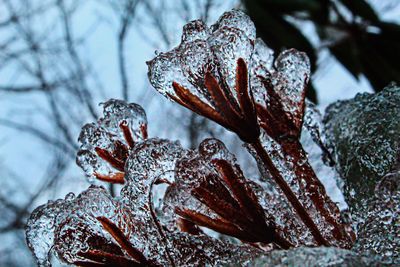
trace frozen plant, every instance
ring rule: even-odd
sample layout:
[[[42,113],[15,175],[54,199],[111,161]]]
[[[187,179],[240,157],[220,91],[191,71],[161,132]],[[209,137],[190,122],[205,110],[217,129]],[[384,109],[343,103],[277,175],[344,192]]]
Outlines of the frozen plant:
[[[201,115],[211,119],[237,134],[257,161],[262,177],[258,180],[251,180],[245,177],[235,158],[220,140],[206,139],[194,150],[185,149],[179,143],[147,136],[147,122],[145,113],[139,105],[111,99],[104,104],[104,117],[83,127],[79,140],[81,144],[77,160],[91,182],[98,181],[122,184],[119,197],[112,197],[105,188],[93,185],[78,196],[71,194],[64,198],[39,207],[32,213],[27,225],[27,241],[40,266],[50,266],[50,256],[55,255],[63,262],[83,266],[165,266],[245,264],[271,250],[283,250],[303,246],[331,246],[349,249],[356,238],[350,226],[341,220],[338,207],[331,200],[308,162],[307,156],[299,140],[306,108],[305,93],[310,74],[309,62],[306,55],[293,49],[282,52],[276,59],[262,41],[256,38],[253,22],[241,11],[233,10],[222,15],[216,23],[210,27],[198,20],[185,25],[181,44],[169,52],[162,53],[148,63],[150,82],[161,94]],[[154,194],[162,195],[161,203],[155,203]],[[266,183],[271,185],[275,190],[267,190]],[[311,129],[315,123],[305,121]],[[206,228],[218,233],[210,235]]]
[[[256,31],[253,23],[243,12],[234,10],[222,15],[216,23],[210,27],[198,20],[184,26],[181,44],[170,52],[160,54],[149,63],[149,79],[153,86],[162,94],[184,106],[218,123],[237,134],[245,143],[259,163],[261,171],[265,174],[265,179],[272,179],[278,187],[278,197],[290,203],[289,207],[306,228],[305,232],[313,236],[308,241],[316,245],[350,247],[354,237],[350,228],[341,223],[338,207],[330,200],[307,160],[306,154],[299,141],[305,109],[305,92],[310,73],[309,61],[306,55],[293,49],[282,52],[274,61],[272,53],[260,39],[256,39]]]

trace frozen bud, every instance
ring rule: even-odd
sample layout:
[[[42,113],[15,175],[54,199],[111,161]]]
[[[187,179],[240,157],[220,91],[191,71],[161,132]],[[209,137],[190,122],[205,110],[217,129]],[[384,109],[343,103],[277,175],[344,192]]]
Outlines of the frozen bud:
[[[78,140],[80,144],[80,148],[77,155],[77,163],[85,172],[91,182],[96,178],[102,181],[113,183],[124,183],[124,171],[125,163],[130,151],[135,145],[136,142],[141,141],[147,138],[147,121],[145,112],[139,105],[119,100],[111,99],[103,104],[103,117],[99,119],[96,123],[87,124],[83,127]]]
[[[217,22],[209,28],[205,23],[199,20],[193,21],[184,26],[183,31],[182,42],[179,46],[168,52],[160,54],[148,63],[149,70],[148,74],[150,82],[161,94],[203,116],[215,121],[230,130],[238,134],[241,139],[247,142],[253,142],[260,135],[249,85],[248,65],[250,66],[251,56],[254,48],[255,34],[255,28],[253,23],[247,15],[238,10],[233,10],[223,14]]]

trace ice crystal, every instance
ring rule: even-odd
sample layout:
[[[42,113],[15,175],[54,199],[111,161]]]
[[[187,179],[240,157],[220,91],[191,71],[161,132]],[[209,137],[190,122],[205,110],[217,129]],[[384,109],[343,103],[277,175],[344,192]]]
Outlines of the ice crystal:
[[[49,257],[50,257],[51,249],[54,243],[55,235],[55,230],[59,223],[59,219],[58,218],[62,216],[65,210],[64,208],[67,204],[64,200],[60,200],[54,201],[50,201],[45,205],[40,206],[35,209],[32,213],[27,223],[26,233],[26,237],[27,243],[29,247],[32,251],[36,259],[39,266],[50,266],[50,262]]]
[[[219,180],[219,174],[215,170],[215,166],[210,162],[217,159],[223,159],[233,166],[236,171],[240,171],[236,163],[234,156],[227,151],[223,144],[216,140],[209,139],[203,142],[199,148],[199,154],[191,157],[180,160],[177,165],[176,182],[169,190],[165,199],[165,204],[170,212],[173,211],[174,207],[182,211],[190,210],[216,221],[220,220],[221,216],[229,216],[229,209],[235,208],[235,202],[229,195],[228,191],[232,190],[225,184],[227,181]],[[293,212],[281,195],[267,191],[263,186],[254,182],[246,181],[240,183],[245,183],[249,190],[253,190],[256,196],[256,201],[260,204],[264,211],[264,215],[257,215],[261,217],[265,216],[266,220],[274,227],[276,232],[287,240],[293,245],[297,246],[302,244],[313,245],[312,236],[308,230],[296,215],[293,216]],[[225,207],[225,211],[223,212],[209,200],[204,198],[207,194],[217,199]],[[187,212],[182,212],[183,216],[188,219],[203,226],[208,226],[197,220],[194,213],[189,216]],[[207,190],[208,194],[199,193],[200,188]],[[213,228],[212,225],[207,225],[213,229],[221,232],[221,229]],[[237,208],[236,213],[240,213],[240,208]],[[253,227],[256,227],[256,222],[253,222]],[[176,215],[173,219],[177,220]],[[244,237],[238,236],[239,239]],[[241,217],[245,217],[244,213]]]
[[[175,215],[175,206],[172,210],[155,208],[153,194],[160,185],[168,186],[170,193],[176,184],[175,169],[178,160],[195,155],[193,151],[183,149],[178,142],[155,138],[148,139],[145,130],[146,123],[144,111],[135,104],[128,104],[122,101],[112,100],[104,104],[104,117],[95,123],[84,126],[80,138],[82,145],[79,155],[86,149],[97,159],[85,162],[93,171],[100,172],[99,159],[104,160],[110,170],[116,169],[123,174],[123,185],[119,198],[114,198],[102,187],[93,186],[76,197],[72,194],[68,194],[65,199],[51,202],[36,209],[32,214],[27,226],[27,241],[40,266],[50,266],[49,256],[55,255],[64,262],[77,265],[106,264],[114,266],[131,266],[139,264],[150,265],[174,265],[199,264],[216,265],[229,262],[234,252],[237,261],[247,261],[260,254],[260,250],[245,245],[241,246],[214,239],[198,231],[196,235],[192,236],[193,232],[186,232],[181,229],[185,224],[187,228],[196,226]],[[116,182],[112,179],[104,180],[105,174],[101,176],[97,173],[96,178],[109,182]],[[168,192],[163,203],[168,203]],[[118,161],[124,162],[121,166],[114,163]],[[197,250],[196,255],[192,253],[193,249]],[[116,176],[107,175],[111,178]],[[213,256],[217,253],[218,257]]]
[[[357,254],[351,251],[337,248],[328,248],[324,247],[316,248],[309,248],[301,247],[295,249],[283,251],[274,251],[268,255],[263,256],[256,260],[249,263],[247,266],[277,266],[275,267],[294,266],[323,267],[364,266],[369,266],[373,267],[384,266],[378,259],[370,258]]]
[[[51,202],[36,209],[32,214],[27,225],[27,242],[34,252],[40,266],[50,266],[49,255],[53,250],[58,254],[60,258],[69,263],[74,263],[87,260],[86,254],[98,250],[122,256],[125,256],[118,244],[102,226],[99,217],[105,218],[114,224],[122,231],[125,236],[131,236],[134,223],[126,207],[118,201],[113,199],[104,188],[100,187],[92,186],[75,198],[70,194],[64,199]]]
[[[171,242],[171,246],[174,247],[174,256],[179,266],[218,266],[231,264],[232,262],[236,262],[242,265],[249,263],[261,254],[261,251],[253,247],[245,245],[237,245],[224,241],[218,240],[202,234],[200,235],[192,235],[185,233],[176,233],[176,232],[169,235]]]
[[[250,185],[259,199],[260,204],[267,214],[271,214],[273,218],[278,232],[295,247],[303,245],[311,246],[315,246],[315,242],[310,231],[304,224],[282,194],[274,188],[272,191],[268,185],[268,188],[262,183],[251,182]]]
[[[258,38],[255,41],[255,45],[254,52],[252,56],[250,74],[250,78],[251,88],[255,101],[260,104],[264,104],[266,100],[265,90],[263,84],[261,77],[266,77],[270,76],[270,73],[273,68],[274,55],[273,51],[269,48],[267,46],[262,39]]]
[[[213,139],[205,139],[200,145],[197,153],[178,161],[176,171],[176,182],[167,194],[165,203],[170,211],[174,208],[182,218],[200,226],[207,227],[223,234],[227,234],[242,240],[253,242],[260,242],[266,245],[272,243],[285,248],[302,244],[312,244],[312,237],[297,216],[291,214],[286,202],[277,194],[269,192],[259,184],[245,179],[240,168],[237,164],[235,158],[220,141]],[[190,230],[194,230],[193,226]]]
[[[339,210],[326,193],[325,188],[315,174],[308,160],[305,152],[299,140],[304,119],[305,125],[312,136],[322,149],[326,150],[321,137],[319,126],[313,118],[317,115],[309,103],[309,112],[305,114],[305,92],[310,73],[309,59],[304,54],[292,49],[285,51],[279,55],[272,66],[267,62],[271,62],[270,56],[263,60],[258,54],[263,52],[257,52],[253,58],[252,87],[257,104],[258,118],[262,129],[259,144],[248,144],[249,149],[258,161],[264,177],[272,177],[276,185],[280,187],[279,194],[284,194],[293,208],[292,212],[299,214],[312,233],[317,243],[331,243],[344,247],[349,247],[352,239],[350,229],[341,222]],[[261,41],[256,48],[260,51],[269,51]],[[302,210],[307,210],[304,214]]]
[[[337,163],[336,167],[343,178],[344,194],[349,205],[354,222],[358,232],[358,238],[354,248],[358,252],[370,255],[377,255],[382,261],[390,264],[399,263],[399,210],[399,190],[398,186],[399,174],[399,141],[395,133],[400,129],[399,120],[400,89],[395,85],[390,85],[379,93],[373,94],[358,94],[354,99],[336,102],[327,108],[324,120],[330,149]]]
[[[282,138],[291,134],[294,129],[298,134],[303,122],[303,116],[305,105],[305,96],[306,88],[310,75],[310,65],[308,57],[305,54],[294,49],[283,51],[275,60],[273,64],[273,54],[263,41],[257,39],[252,61],[252,68],[250,69],[251,79],[251,86],[257,107],[262,126],[269,130],[269,135],[274,138]],[[286,119],[288,121],[282,125],[269,125]],[[293,129],[279,129],[283,126],[290,126],[284,124],[293,124]]]
[[[105,128],[109,132],[114,135],[128,144],[130,141],[126,140],[127,136],[126,135],[127,133],[122,126],[126,126],[130,131],[133,136],[133,141],[142,140],[147,138],[147,134],[146,130],[147,126],[147,122],[146,115],[143,109],[140,105],[133,103],[129,103],[119,100],[113,99],[103,103],[103,117],[99,119],[98,123],[101,127]]]
[[[342,188],[342,184],[338,182],[339,174],[334,167],[335,163],[332,156],[327,147],[325,131],[322,121],[322,116],[320,112],[314,104],[306,100],[306,108],[304,116],[304,121],[300,141],[306,152],[308,160],[320,180],[324,186],[329,197],[337,204],[341,210],[345,210],[347,207],[342,194],[340,191]]]
[[[107,181],[123,182],[123,175],[125,162],[128,156],[129,149],[131,149],[136,141],[147,138],[147,123],[146,116],[143,109],[138,105],[133,103],[129,104],[123,101],[112,99],[103,104],[103,113],[104,117],[100,118],[97,123],[91,123],[87,124],[83,127],[78,140],[81,145],[77,157],[77,163],[85,172],[91,182],[96,178]]]
[[[276,72],[273,72],[271,79],[274,90],[279,96],[282,101],[283,109],[292,116],[294,121],[297,122],[297,118],[302,117],[304,108],[305,88],[310,77],[310,65],[309,60],[305,53],[303,53],[293,50],[288,50],[281,53],[276,59],[275,64]]]
[[[323,119],[321,113],[314,103],[310,101],[306,100],[306,107],[304,115],[304,121],[303,128],[306,129],[309,134],[314,142],[314,143],[318,145],[321,150],[324,161],[328,166],[333,166],[335,163],[332,157],[331,153],[328,148],[325,132],[325,129],[322,121]]]
[[[161,258],[163,264],[170,264],[174,261],[173,252],[170,247],[170,241],[168,240],[158,217],[154,204],[153,196],[155,184],[166,183],[172,183],[173,181],[168,180],[168,174],[174,171],[175,163],[186,151],[181,147],[179,143],[161,139],[152,138],[140,143],[135,147],[127,161],[126,168],[127,171],[126,184],[121,191],[121,195],[125,201],[131,208],[133,215],[139,223],[136,228],[139,232],[153,242],[141,243],[134,243],[139,249],[148,251],[151,257],[155,257],[158,255],[165,255]],[[153,244],[159,244],[156,248]]]
[[[240,11],[226,12],[210,29],[200,21],[193,21],[185,26],[181,44],[169,52],[159,55],[149,63],[149,79],[153,86],[164,95],[184,106],[215,121],[235,133],[249,145],[259,162],[264,176],[276,180],[272,183],[279,187],[278,194],[282,199],[286,198],[293,208],[292,212],[298,214],[313,236],[314,244],[325,245],[334,244],[343,247],[349,247],[354,239],[350,228],[341,222],[339,210],[327,195],[323,186],[316,176],[299,141],[304,118],[306,86],[310,77],[310,64],[306,55],[293,49],[284,51],[274,60],[271,52],[261,40],[256,40],[254,26],[248,17]],[[316,130],[310,125],[310,131],[320,145],[324,147]],[[188,198],[197,208],[201,207],[198,201]],[[166,67],[173,62],[179,71]],[[166,72],[174,75],[166,81]],[[259,140],[260,126],[263,130]],[[257,109],[257,118],[253,109]],[[208,216],[212,216],[202,209]],[[306,235],[307,231],[301,231]]]
[[[326,193],[325,188],[317,178],[310,175],[310,171],[311,166],[307,160],[305,151],[299,149],[299,154],[294,154],[295,157],[290,156],[284,147],[271,138],[266,134],[262,132],[262,143],[265,150],[270,156],[273,163],[286,182],[297,199],[306,210],[311,219],[316,223],[315,225],[318,229],[323,237],[330,243],[342,247],[349,247],[349,235],[346,231],[351,231],[349,227],[342,224],[338,208],[332,201]],[[293,222],[296,226],[292,230],[299,235],[298,244],[303,244],[303,242],[308,245],[314,244],[315,245],[319,242],[312,237],[310,241],[310,234],[309,229],[305,229],[302,223],[295,222],[297,217],[293,217]],[[268,166],[265,166],[263,161],[259,156],[257,152],[250,148],[250,149],[257,159],[265,177],[270,177],[276,175],[270,172]],[[286,203],[285,194],[278,188],[277,193],[280,197],[282,203]],[[297,213],[296,209],[290,205],[287,207],[293,215]]]

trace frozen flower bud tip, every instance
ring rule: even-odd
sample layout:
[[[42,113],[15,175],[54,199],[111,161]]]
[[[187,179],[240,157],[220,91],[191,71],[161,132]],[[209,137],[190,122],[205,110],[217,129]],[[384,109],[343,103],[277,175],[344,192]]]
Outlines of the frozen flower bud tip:
[[[266,45],[261,41],[257,40],[252,60],[251,79],[252,91],[255,99],[260,126],[274,139],[290,138],[295,139],[299,138],[305,110],[305,98],[307,85],[310,77],[310,63],[306,54],[293,49],[283,51],[275,60],[272,65],[272,53]]]
[[[184,25],[181,44],[172,50],[161,54],[148,63],[149,69],[148,73],[150,82],[161,94],[195,112],[217,122],[226,128],[238,134],[240,138],[246,142],[253,142],[258,138],[259,132],[252,96],[250,92],[248,67],[250,63],[252,52],[254,48],[255,32],[254,25],[246,14],[241,11],[233,10],[223,14],[219,20],[209,28],[205,23],[198,19]]]
[[[180,218],[199,226],[206,227],[218,232],[235,237],[243,241],[251,242],[272,243],[282,248],[287,248],[292,246],[275,227],[275,223],[270,215],[266,215],[249,183],[244,176],[234,156],[228,151],[223,143],[216,139],[206,139],[200,145],[197,151],[182,158],[176,165],[176,181],[166,200],[171,200],[170,205],[174,206],[174,211]]]
[[[127,102],[120,100],[112,99],[102,104],[103,108],[103,116],[95,123],[86,124],[82,129],[78,141],[81,145],[77,155],[77,163],[85,172],[91,183],[96,179],[106,182],[124,184],[124,167],[130,150],[134,147],[136,142],[147,138],[147,122],[146,115],[142,107],[136,104]]]
[[[151,266],[152,264],[142,252],[135,247],[136,243],[130,237],[134,234],[136,224],[128,208],[119,200],[113,199],[103,187],[92,186],[75,198],[71,193],[66,196],[65,200],[58,200],[38,208],[32,213],[27,226],[27,240],[40,266],[50,266],[49,258],[53,252],[64,262],[80,266],[104,265],[111,266],[136,266],[140,264]],[[52,227],[43,227],[43,222]]]
[[[250,17],[240,10],[234,9],[235,10],[228,11],[223,14],[216,23],[212,26],[213,30],[216,28],[228,27],[235,28],[239,29],[246,33],[248,37],[252,40],[256,40],[256,31],[255,26]]]
[[[191,42],[197,40],[206,40],[210,33],[210,30],[206,24],[201,20],[195,20],[185,25],[183,28],[182,38],[181,39],[182,43],[187,42]]]

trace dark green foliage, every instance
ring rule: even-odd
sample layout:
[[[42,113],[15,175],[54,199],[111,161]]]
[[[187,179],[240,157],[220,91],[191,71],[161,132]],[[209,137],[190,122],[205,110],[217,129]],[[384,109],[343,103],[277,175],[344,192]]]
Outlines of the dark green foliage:
[[[326,110],[324,121],[329,145],[336,161],[338,170],[344,180],[344,193],[350,208],[356,211],[360,209],[360,203],[365,204],[374,194],[374,190],[377,183],[383,176],[393,169],[398,160],[399,146],[399,139],[397,134],[400,130],[400,87],[392,85],[387,87],[379,93],[373,94],[365,93],[357,95],[354,99],[342,101],[338,101],[330,105]]]
[[[334,57],[357,79],[362,74],[368,79],[375,91],[379,91],[392,81],[400,82],[400,53],[396,52],[400,50],[400,26],[396,24],[382,21],[376,12],[366,0],[341,0],[337,1],[327,0],[242,0],[248,13],[256,24],[257,33],[269,47],[278,52],[284,49],[292,47],[307,53],[310,59],[313,73],[317,70],[318,52],[322,46],[326,46]],[[320,41],[315,48],[298,27],[293,24],[293,20],[300,20],[313,23]],[[315,101],[316,97],[311,83],[308,92],[308,98]]]

